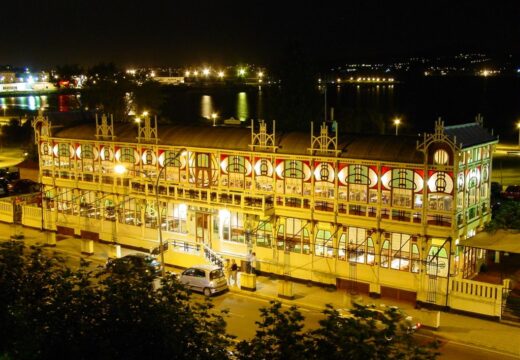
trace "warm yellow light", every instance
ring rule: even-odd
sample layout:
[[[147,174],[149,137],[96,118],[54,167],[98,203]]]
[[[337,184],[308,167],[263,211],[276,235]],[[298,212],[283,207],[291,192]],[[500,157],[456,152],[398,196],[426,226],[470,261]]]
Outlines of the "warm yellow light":
[[[338,78],[337,81],[339,84],[341,82],[341,78]]]
[[[217,113],[212,113],[211,115],[212,119],[216,119],[218,115]]]
[[[244,76],[245,74],[245,69],[241,68],[238,72],[240,76]]]
[[[185,74],[186,77],[189,77],[191,75],[190,71],[186,71]]]
[[[258,77],[261,78],[264,76],[264,73],[260,71],[259,73],[258,71]]]
[[[5,110],[7,109],[7,106],[6,105],[2,105],[2,109]]]
[[[203,74],[204,76],[208,76],[210,74],[210,70],[208,68],[204,68],[206,69],[203,69]]]
[[[134,121],[137,123],[140,123],[141,119],[138,117],[136,117]]]
[[[126,168],[125,166],[121,164],[118,164],[114,166],[114,172],[117,174],[124,174],[126,172]]]
[[[198,71],[194,71],[194,76],[198,76]]]
[[[395,125],[399,125],[401,121],[399,118],[395,118],[397,119],[394,119],[394,123]]]
[[[144,111],[142,115],[145,117],[148,116],[148,111]]]
[[[224,72],[223,71],[219,71],[218,73],[218,77],[223,78],[224,76]]]
[[[520,121],[516,124],[518,129],[520,129]]]

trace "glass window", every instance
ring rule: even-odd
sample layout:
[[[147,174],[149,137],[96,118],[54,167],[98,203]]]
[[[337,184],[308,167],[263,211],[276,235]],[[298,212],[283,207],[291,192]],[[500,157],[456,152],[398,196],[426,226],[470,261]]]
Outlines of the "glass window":
[[[315,247],[315,255],[320,256],[329,257],[333,257],[334,255],[333,243],[333,239],[330,231],[328,230],[319,229],[316,234]]]
[[[266,220],[261,220],[258,226],[257,232],[256,235],[256,242],[257,246],[267,247],[271,247],[272,239],[271,241],[272,235],[272,226],[268,219]]]
[[[338,244],[338,259],[341,260],[346,260],[347,248],[346,249],[347,241],[347,235],[348,234],[344,233],[342,234],[341,235]]]
[[[441,248],[438,246],[432,245],[428,253],[427,264],[427,273],[430,275],[434,275],[444,277],[446,277],[448,273],[448,259],[447,252],[445,248]]]

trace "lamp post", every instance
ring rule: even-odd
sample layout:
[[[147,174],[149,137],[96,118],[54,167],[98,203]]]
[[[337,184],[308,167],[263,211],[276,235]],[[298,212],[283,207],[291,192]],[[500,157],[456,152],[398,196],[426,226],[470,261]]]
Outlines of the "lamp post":
[[[175,156],[166,160],[163,165],[160,169],[155,180],[155,199],[157,206],[158,233],[159,241],[159,248],[161,267],[161,274],[164,278],[165,275],[164,256],[164,251],[162,231],[162,219],[159,198],[159,194],[158,187],[161,176],[166,167],[176,160],[187,151],[185,148],[182,148]],[[114,167],[114,171],[119,174],[124,174],[127,170],[123,165],[117,165]],[[149,181],[153,182],[153,178],[146,173],[140,172],[145,175],[145,176]]]
[[[216,124],[216,119],[218,116],[218,114],[217,113],[213,113],[212,112],[211,117],[213,121],[213,125],[215,128]]]
[[[395,118],[393,122],[395,126],[395,134],[397,137],[398,133],[398,126],[400,125],[401,121],[399,118]]]
[[[518,139],[519,144],[518,144],[520,148],[520,121],[516,123],[517,127],[517,128],[519,132],[519,141]]]

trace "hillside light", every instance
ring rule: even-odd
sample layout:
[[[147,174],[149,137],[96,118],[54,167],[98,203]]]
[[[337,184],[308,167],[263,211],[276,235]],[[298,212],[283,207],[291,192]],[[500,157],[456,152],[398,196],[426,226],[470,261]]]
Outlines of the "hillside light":
[[[398,128],[401,122],[402,121],[398,118],[396,118],[396,120],[395,118],[393,122],[394,124],[396,129],[395,134],[397,137],[398,133]]]

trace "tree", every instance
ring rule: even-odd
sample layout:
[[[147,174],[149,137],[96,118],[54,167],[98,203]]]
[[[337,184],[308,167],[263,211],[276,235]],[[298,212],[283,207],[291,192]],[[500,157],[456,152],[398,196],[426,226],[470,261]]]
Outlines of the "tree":
[[[498,208],[494,210],[493,219],[486,225],[485,230],[489,232],[493,232],[501,229],[505,229],[516,230],[520,229],[520,201],[507,200],[507,201],[502,202]]]
[[[27,249],[19,242],[0,243],[0,356],[19,359],[52,359],[63,358],[86,359],[134,359],[153,358],[200,359],[226,359],[231,337],[225,333],[224,314],[213,312],[211,301],[195,302],[174,276],[168,276],[161,280],[161,288],[154,288],[155,276],[152,271],[141,268],[129,268],[124,271],[92,270],[87,262],[82,262],[78,270],[73,270],[64,265],[64,261],[40,248]]]
[[[422,346],[417,345],[408,329],[408,325],[404,320],[404,314],[395,308],[387,308],[382,312],[370,306],[354,304],[347,316],[341,316],[338,311],[328,305],[324,312],[326,318],[320,321],[320,328],[311,331],[312,344],[310,347],[313,354],[313,359],[361,359],[414,359],[423,360],[435,359],[439,354],[435,351],[437,344],[433,343]]]
[[[256,323],[258,328],[256,335],[251,341],[241,341],[237,346],[237,359],[268,359],[277,360],[306,359],[306,336],[302,331],[304,318],[294,305],[287,310],[282,311],[282,304],[277,301],[270,301],[270,307],[260,309],[262,320]]]
[[[162,86],[156,81],[151,80],[147,80],[140,84],[135,83],[132,90],[132,94],[133,110],[138,114],[147,111],[154,114],[158,114],[164,102],[164,95],[162,91]]]
[[[384,311],[377,310],[372,307],[355,304],[346,316],[342,316],[329,304],[324,311],[325,319],[321,320],[319,329],[302,332],[304,318],[295,306],[282,312],[280,302],[271,302],[270,307],[261,309],[262,321],[256,323],[259,328],[254,339],[240,342],[237,346],[237,359],[311,359],[315,360],[372,359],[409,359],[426,360],[435,359],[438,355],[435,342],[424,345],[416,344],[404,320],[404,314],[395,308],[388,308]]]

